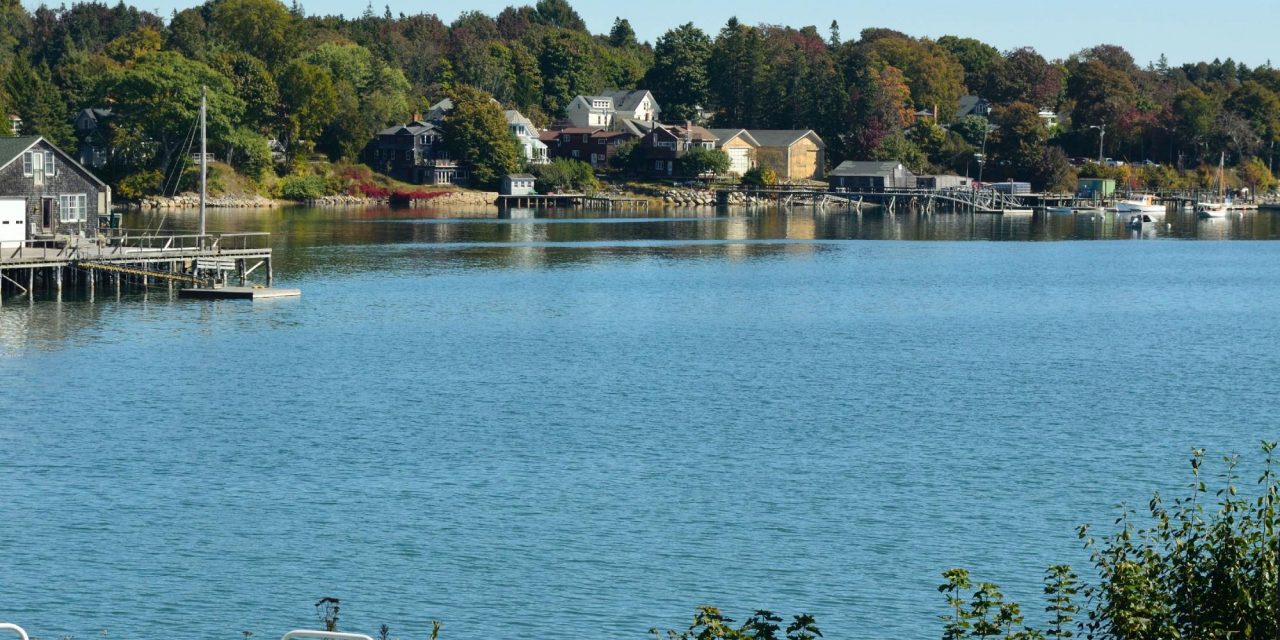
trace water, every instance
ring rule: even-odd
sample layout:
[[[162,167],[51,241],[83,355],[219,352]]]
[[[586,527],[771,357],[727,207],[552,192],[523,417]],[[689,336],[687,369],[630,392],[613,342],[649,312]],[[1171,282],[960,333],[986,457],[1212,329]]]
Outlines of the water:
[[[342,598],[342,629],[369,633],[388,623],[392,637],[426,638],[434,617],[449,638],[580,637],[643,638],[650,627],[684,628],[697,604],[715,603],[740,620],[755,608],[814,613],[828,638],[924,638],[940,636],[940,572],[957,564],[1002,584],[1038,622],[1040,575],[1052,563],[1088,564],[1073,529],[1084,521],[1109,526],[1120,501],[1142,506],[1152,491],[1185,485],[1189,449],[1250,453],[1262,437],[1276,438],[1280,242],[1179,242],[1188,237],[1275,239],[1277,225],[1267,212],[1208,224],[1178,215],[1146,241],[967,242],[1136,237],[1106,221],[1024,218],[679,213],[642,219],[489,220],[439,213],[294,211],[213,215],[214,228],[273,231],[279,284],[303,288],[303,298],[254,303],[177,301],[166,292],[30,303],[10,298],[0,314],[0,552],[0,619],[18,621],[39,637],[238,638],[245,629],[264,639],[316,623],[312,604],[324,595]],[[190,227],[190,215],[134,216],[127,224]]]

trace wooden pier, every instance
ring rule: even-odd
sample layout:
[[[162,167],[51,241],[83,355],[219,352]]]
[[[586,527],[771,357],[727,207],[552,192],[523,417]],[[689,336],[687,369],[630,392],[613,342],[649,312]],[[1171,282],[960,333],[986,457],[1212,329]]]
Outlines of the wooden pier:
[[[1025,212],[1030,208],[1028,201],[1037,198],[1059,200],[1057,196],[1047,198],[1042,194],[1012,196],[993,189],[948,188],[942,189],[834,190],[817,187],[776,187],[768,188],[724,189],[717,191],[717,202],[723,205],[729,204],[731,194],[737,192],[759,201],[769,202],[781,208],[811,207],[819,209],[847,209],[861,212],[864,208],[881,207],[891,212],[901,207],[928,212],[944,209],[963,212],[984,213]]]
[[[517,208],[547,209],[554,208],[591,208],[611,211],[618,210],[649,210],[650,200],[641,198],[572,193],[566,194],[516,195],[503,195],[498,197],[497,206],[502,210]]]
[[[91,298],[99,287],[111,287],[117,292],[126,287],[162,285],[172,288],[175,284],[191,288],[222,288],[234,279],[243,287],[251,285],[250,277],[257,273],[269,289],[273,282],[272,256],[267,233],[246,233],[195,235],[170,235],[141,232],[116,231],[110,235],[91,239],[75,236],[67,236],[25,241],[19,245],[0,248],[0,302],[5,294],[19,294],[34,298],[37,289],[60,294],[67,287],[82,288]]]

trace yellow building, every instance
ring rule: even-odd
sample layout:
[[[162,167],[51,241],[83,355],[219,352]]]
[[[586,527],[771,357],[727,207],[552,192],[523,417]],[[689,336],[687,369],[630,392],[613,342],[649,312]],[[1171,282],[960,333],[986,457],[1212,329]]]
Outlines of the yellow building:
[[[772,169],[783,181],[822,180],[825,176],[825,144],[817,134],[811,130],[750,130],[746,132],[758,143],[755,152],[757,165]]]
[[[756,154],[759,144],[751,134],[744,129],[712,129],[711,132],[718,138],[717,147],[728,155],[730,162],[729,173],[741,176],[756,166]]]

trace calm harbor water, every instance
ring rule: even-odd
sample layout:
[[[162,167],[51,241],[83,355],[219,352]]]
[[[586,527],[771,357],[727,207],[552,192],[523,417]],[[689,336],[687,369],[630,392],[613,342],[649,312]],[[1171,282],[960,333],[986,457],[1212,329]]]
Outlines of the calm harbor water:
[[[756,608],[814,613],[828,638],[927,638],[941,635],[940,572],[957,564],[1002,585],[1038,623],[1040,575],[1053,562],[1088,563],[1073,530],[1084,521],[1109,526],[1121,501],[1143,506],[1152,490],[1182,487],[1191,447],[1252,454],[1261,438],[1276,438],[1279,385],[1280,216],[1264,212],[1215,222],[1178,214],[1146,237],[1097,218],[676,212],[629,220],[573,211],[550,219],[478,220],[459,213],[300,210],[213,213],[213,229],[272,231],[278,283],[303,288],[303,298],[250,304],[177,301],[163,288],[115,299],[5,300],[0,316],[0,620],[17,621],[42,638],[274,637],[316,623],[312,604],[324,595],[342,598],[342,629],[369,633],[388,623],[393,638],[426,638],[433,618],[444,620],[445,638],[583,637],[643,638],[650,627],[683,628],[698,604],[715,603],[739,620]],[[189,228],[192,216],[131,215],[130,227]]]

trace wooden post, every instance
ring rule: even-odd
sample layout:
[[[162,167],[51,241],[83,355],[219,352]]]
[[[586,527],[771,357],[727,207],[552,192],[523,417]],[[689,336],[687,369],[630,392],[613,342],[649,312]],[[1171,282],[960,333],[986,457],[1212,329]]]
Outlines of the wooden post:
[[[29,269],[28,285],[27,290],[28,288],[29,299],[33,301],[34,299],[34,285],[35,273],[36,269],[34,267]]]
[[[268,288],[273,287],[273,267],[272,262],[269,256],[266,260],[266,284]]]
[[[91,268],[87,270],[87,279],[89,300],[93,301],[95,290],[95,270]]]
[[[61,266],[56,268],[55,284],[57,293],[61,293],[63,288],[63,270]]]

